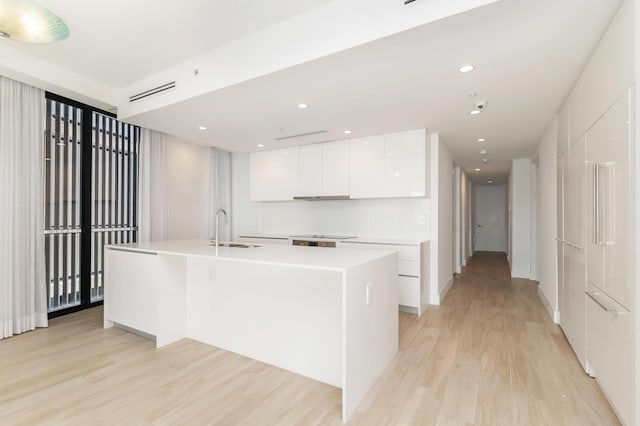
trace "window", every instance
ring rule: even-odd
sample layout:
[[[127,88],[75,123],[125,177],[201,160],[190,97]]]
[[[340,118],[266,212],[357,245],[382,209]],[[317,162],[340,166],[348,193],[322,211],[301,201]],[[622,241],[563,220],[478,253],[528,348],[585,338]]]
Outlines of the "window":
[[[137,220],[136,216],[138,160],[140,128],[121,122],[111,115],[47,92],[45,144],[45,240],[46,274],[49,309],[53,316],[99,304],[104,298],[103,277],[103,244],[135,242],[137,237]]]

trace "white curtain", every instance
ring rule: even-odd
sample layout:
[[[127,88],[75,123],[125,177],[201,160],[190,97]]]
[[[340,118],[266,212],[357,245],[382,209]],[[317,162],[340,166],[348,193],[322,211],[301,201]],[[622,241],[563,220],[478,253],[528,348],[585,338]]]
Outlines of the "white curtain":
[[[47,306],[44,255],[44,207],[43,184],[44,157],[43,153],[44,135],[45,97],[42,90],[0,76],[0,265],[0,338],[4,338],[40,327],[47,327]]]
[[[232,238],[231,233],[231,160],[231,153],[212,147],[208,150],[209,156],[209,212],[208,216],[209,220],[208,230],[211,237],[215,235],[215,217],[218,209],[224,209],[229,216],[229,223],[225,223],[223,217],[220,217],[219,229],[220,233],[220,240],[229,242]]]
[[[166,146],[164,133],[146,129],[141,129],[139,165],[140,169],[139,176],[138,227],[138,241],[142,242],[163,240],[167,239],[167,209],[166,154]]]

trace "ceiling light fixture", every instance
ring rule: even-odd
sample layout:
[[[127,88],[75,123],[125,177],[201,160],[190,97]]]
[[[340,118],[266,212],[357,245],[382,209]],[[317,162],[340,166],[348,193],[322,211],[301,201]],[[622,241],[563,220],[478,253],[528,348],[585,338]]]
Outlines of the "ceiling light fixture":
[[[488,182],[490,184],[494,183],[493,182],[493,180],[489,179]]]
[[[69,35],[69,30],[64,21],[44,5],[35,0],[1,0],[2,12],[0,15],[0,37],[7,38],[18,41],[28,43],[50,43],[60,41],[66,39]]]
[[[459,68],[459,72],[463,73],[467,73],[473,71],[475,68],[475,66],[471,65],[464,65]]]
[[[297,105],[299,107],[297,108],[304,109],[308,108],[308,105],[304,103],[301,103]]]
[[[484,158],[483,160],[482,158],[482,163],[486,164],[487,163],[490,161],[486,158]]]
[[[485,142],[486,139],[484,138],[481,138],[477,139],[477,142]]]
[[[199,125],[198,130],[203,131],[207,130],[207,127],[205,126],[200,126]]]
[[[482,169],[478,168],[475,168],[475,171],[479,171]]]
[[[258,144],[257,146],[261,148],[265,146],[264,144]]]
[[[488,151],[485,149],[484,149],[480,151],[481,156],[482,155],[486,155]]]
[[[480,114],[481,111],[476,109],[477,110],[473,110],[469,112],[471,113],[469,114],[474,115]]]
[[[349,130],[344,130],[344,134],[351,134],[351,131]]]

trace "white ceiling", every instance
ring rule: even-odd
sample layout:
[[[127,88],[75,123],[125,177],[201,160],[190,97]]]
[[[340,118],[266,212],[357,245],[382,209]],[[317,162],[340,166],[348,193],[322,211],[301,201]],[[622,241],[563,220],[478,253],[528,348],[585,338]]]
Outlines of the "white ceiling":
[[[511,159],[532,156],[540,138],[572,86],[619,5],[621,0],[586,2],[582,0],[502,0],[489,5],[284,70],[130,118],[133,122],[190,140],[234,151],[256,151],[258,142],[269,148],[346,138],[342,130],[349,129],[354,137],[425,127],[439,133],[452,152],[455,161],[478,183],[490,177],[497,181],[506,178]],[[73,34],[66,42],[49,46],[19,46],[22,51],[53,62],[117,90],[148,75],[237,38],[327,2],[329,0],[191,1],[186,11],[183,2],[111,0],[103,11],[93,3],[70,0],[49,0],[44,2],[65,19]],[[475,102],[467,94],[478,93],[477,99],[488,100],[488,108],[478,116],[468,115]],[[328,133],[278,142],[274,138],[326,129]],[[456,69],[467,62],[478,68],[470,74],[461,74]],[[489,164],[481,165],[480,149],[488,149]],[[295,107],[301,101],[310,105],[305,111]],[[197,125],[207,125],[207,132],[197,131]],[[488,139],[485,143],[474,142],[481,137]],[[93,53],[78,56],[85,49]]]

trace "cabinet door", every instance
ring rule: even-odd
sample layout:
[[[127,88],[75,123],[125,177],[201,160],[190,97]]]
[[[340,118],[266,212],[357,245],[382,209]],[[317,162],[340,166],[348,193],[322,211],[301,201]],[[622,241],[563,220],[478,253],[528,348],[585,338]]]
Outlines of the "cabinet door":
[[[592,369],[590,373],[596,377],[625,424],[633,424],[634,400],[634,376],[630,370],[634,363],[634,349],[633,316],[626,309],[604,294],[597,287],[589,286],[588,290],[592,296],[587,298],[587,306],[589,330],[588,349],[589,364]]]
[[[612,298],[627,308],[632,309],[632,286],[633,280],[630,217],[629,218],[630,206],[629,200],[633,198],[630,176],[629,164],[632,154],[630,136],[630,95],[625,95],[598,121],[588,133],[589,147],[595,151],[593,156],[598,168],[598,189],[599,215],[597,224],[599,247],[604,253],[604,291]]]
[[[297,195],[302,196],[313,196],[322,195],[323,163],[323,150],[322,145],[315,145],[301,146],[299,152],[299,178]]]
[[[426,195],[426,142],[424,130],[412,131],[385,135],[385,197],[414,197]]]
[[[557,155],[560,156],[568,151],[571,138],[570,133],[569,108],[569,100],[567,100],[560,111],[558,115],[558,132]]]
[[[322,180],[323,186],[322,191],[322,195],[349,195],[349,142],[340,142],[338,143],[322,144],[323,153],[322,151],[323,161]]]
[[[585,148],[586,136],[582,135],[570,148],[569,163],[569,184],[567,188],[565,210],[565,240],[583,249],[585,248],[585,218],[586,200],[585,196],[586,186]]]
[[[349,176],[350,198],[370,198],[383,197],[385,193],[384,171],[385,169],[385,155],[384,136],[373,136],[375,137],[357,139],[350,142],[350,165]]]
[[[297,191],[298,185],[298,161],[299,147],[292,147],[290,148],[259,152],[250,154],[250,197],[251,201],[276,201],[291,200]]]
[[[586,297],[585,292],[586,288],[585,273],[586,275],[585,255],[585,251],[567,244],[564,251],[569,253],[565,267],[565,311],[561,315],[561,322],[566,335],[569,342],[582,366],[586,370]]]

